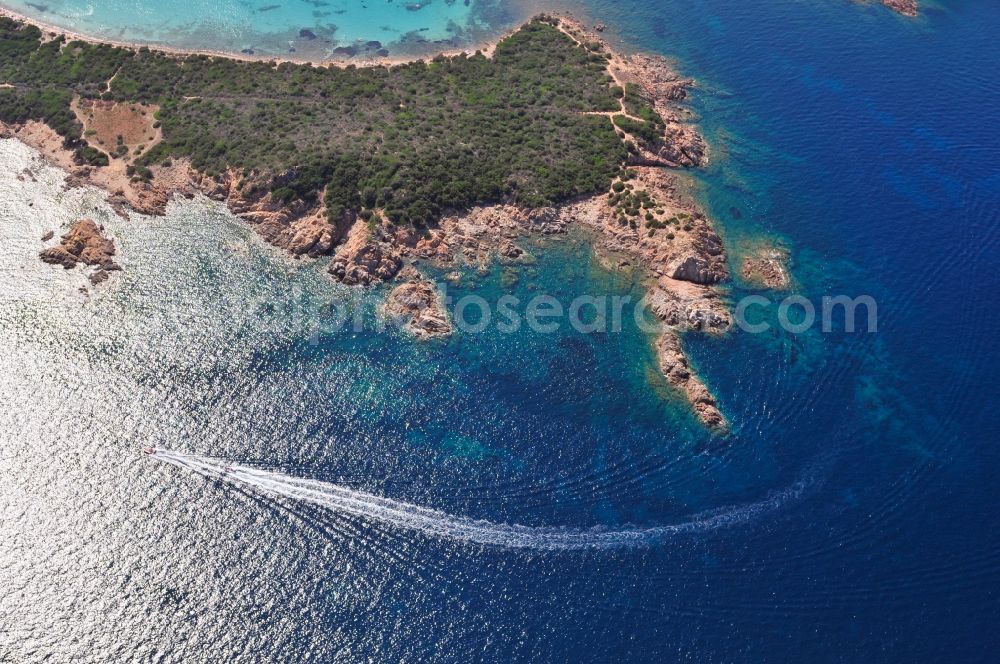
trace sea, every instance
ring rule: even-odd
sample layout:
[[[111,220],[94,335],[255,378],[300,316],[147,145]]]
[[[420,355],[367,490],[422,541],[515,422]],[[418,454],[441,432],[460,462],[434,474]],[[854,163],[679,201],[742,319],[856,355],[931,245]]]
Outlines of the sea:
[[[923,0],[919,19],[902,18],[879,4],[838,0],[593,0],[528,7],[437,1],[426,3],[268,0],[200,3],[45,0],[4,5],[74,31],[118,39],[210,49],[263,49],[305,29],[340,45],[375,40],[400,53],[392,36],[426,28],[427,39],[451,39],[456,25],[498,35],[540,8],[568,12],[596,24],[618,49],[662,53],[698,84],[688,102],[710,145],[711,165],[684,175],[690,193],[717,223],[735,275],[724,294],[733,303],[750,301],[766,332],[683,337],[693,367],[715,394],[732,428],[726,436],[708,433],[660,376],[649,331],[629,316],[613,331],[474,325],[445,340],[418,342],[382,320],[383,289],[360,291],[332,283],[322,262],[291,259],[266,244],[216,202],[177,199],[164,217],[117,216],[97,189],[66,187],[62,174],[14,139],[0,141],[0,662],[50,662],[993,662],[1000,647],[1000,407],[997,305],[1000,262],[1000,2]],[[455,302],[643,296],[642,274],[609,269],[582,232],[525,242],[532,259],[522,265],[433,271]],[[65,270],[39,262],[40,238],[84,216],[97,220],[116,241],[122,271],[95,288],[81,269]],[[783,325],[778,314],[842,296],[876,302],[877,325]],[[779,245],[791,254],[791,293],[764,292],[739,278],[741,257],[763,245]]]

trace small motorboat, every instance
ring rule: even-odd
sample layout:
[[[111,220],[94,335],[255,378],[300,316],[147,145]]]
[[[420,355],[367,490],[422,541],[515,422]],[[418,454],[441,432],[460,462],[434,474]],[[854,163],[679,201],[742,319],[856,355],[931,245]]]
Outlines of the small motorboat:
[[[142,450],[145,454],[150,455],[154,455],[156,452],[156,448],[151,446],[147,446],[147,447],[142,448]]]

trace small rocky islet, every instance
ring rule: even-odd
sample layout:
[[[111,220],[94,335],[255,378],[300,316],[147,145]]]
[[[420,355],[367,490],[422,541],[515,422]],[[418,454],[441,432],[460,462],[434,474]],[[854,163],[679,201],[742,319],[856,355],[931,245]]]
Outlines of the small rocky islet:
[[[913,17],[917,16],[919,11],[918,0],[882,0],[883,4],[904,16]]]
[[[104,234],[104,229],[91,219],[80,219],[71,225],[67,232],[61,236],[59,243],[41,251],[39,257],[43,262],[61,266],[66,269],[72,269],[80,264],[98,268],[89,275],[89,280],[95,285],[106,281],[110,273],[122,269],[114,259],[116,252],[114,242]],[[49,241],[55,236],[54,231],[49,231],[42,238],[43,243]]]

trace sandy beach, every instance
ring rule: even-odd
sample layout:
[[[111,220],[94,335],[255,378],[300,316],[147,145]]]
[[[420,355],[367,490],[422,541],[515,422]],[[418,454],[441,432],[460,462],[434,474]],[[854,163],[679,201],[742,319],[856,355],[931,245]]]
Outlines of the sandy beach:
[[[44,33],[53,37],[63,35],[68,39],[116,46],[133,49],[145,48],[182,57],[192,55],[201,55],[253,62],[263,62],[303,64],[311,64],[315,66],[336,67],[360,66],[364,67],[393,66],[431,59],[439,55],[452,56],[464,53],[471,54],[479,51],[490,58],[498,43],[515,32],[520,26],[515,26],[488,40],[472,44],[467,47],[446,49],[426,55],[374,56],[358,56],[348,59],[333,58],[327,59],[314,59],[294,56],[290,54],[275,55],[251,54],[239,52],[207,49],[185,49],[157,43],[149,43],[101,38],[72,31],[22,14],[4,7],[0,6],[0,15],[18,21],[37,26]]]

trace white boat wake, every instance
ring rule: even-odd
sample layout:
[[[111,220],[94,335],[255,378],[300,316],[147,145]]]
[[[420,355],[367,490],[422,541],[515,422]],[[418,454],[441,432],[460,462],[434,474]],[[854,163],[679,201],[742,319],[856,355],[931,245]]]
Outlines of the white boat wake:
[[[582,529],[578,528],[534,527],[477,520],[383,497],[331,483],[295,477],[276,472],[232,464],[209,457],[157,449],[151,458],[188,470],[199,475],[257,489],[263,492],[292,499],[430,536],[497,547],[546,550],[604,549],[649,546],[675,535],[708,532],[743,523],[779,508],[800,497],[813,482],[814,473],[757,502],[699,513],[680,523],[642,528],[608,529],[604,528]]]

